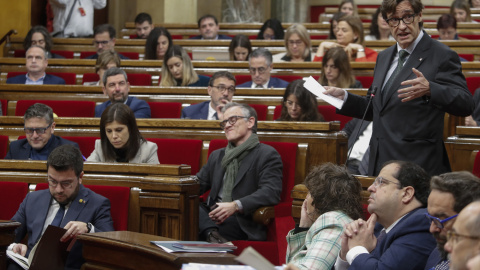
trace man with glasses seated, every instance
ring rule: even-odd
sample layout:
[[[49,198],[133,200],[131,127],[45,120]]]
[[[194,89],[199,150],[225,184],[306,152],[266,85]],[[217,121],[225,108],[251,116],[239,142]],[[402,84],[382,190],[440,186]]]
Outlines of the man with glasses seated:
[[[85,57],[85,59],[97,59],[100,54],[105,51],[110,50],[114,51],[116,40],[116,30],[112,25],[108,24],[102,24],[95,27],[94,32],[94,39],[93,43],[98,53]],[[124,60],[129,58],[125,56],[118,52],[119,57]]]
[[[368,210],[371,214],[370,218],[366,221],[359,219],[345,226],[340,252],[334,269],[392,269],[424,270],[427,259],[435,246],[435,240],[429,231],[431,221],[425,218],[427,201],[429,193],[429,177],[421,167],[411,162],[401,161],[389,161],[383,167],[375,181],[368,189],[371,193],[368,202]]]
[[[272,56],[271,52],[264,48],[258,48],[251,53],[249,57],[249,70],[251,75],[252,81],[246,82],[242,84],[238,85],[238,87],[253,88],[261,88],[265,89],[274,88],[286,88],[289,83],[279,78],[271,77],[271,73],[273,68],[272,60]]]
[[[450,263],[450,269],[454,270],[475,269],[480,269],[478,268],[469,268],[477,266],[469,265],[475,262],[470,262],[467,268],[467,262],[480,254],[480,233],[478,229],[480,222],[480,201],[477,200],[471,203],[461,210],[456,219],[456,221],[453,225],[452,229],[447,232],[447,242],[444,248],[449,253]]]
[[[27,257],[34,246],[40,239],[47,227],[51,225],[63,228],[67,230],[60,240],[62,242],[76,238],[79,234],[110,231],[114,231],[110,210],[110,203],[108,199],[95,193],[82,185],[83,171],[83,158],[79,149],[70,145],[63,145],[52,151],[46,163],[47,173],[46,181],[49,185],[49,189],[41,190],[29,193],[21,204],[17,212],[12,219],[22,224],[15,230],[15,242],[9,246],[9,250]],[[66,259],[65,269],[79,269],[84,262],[82,255],[82,245],[76,241]],[[8,269],[23,269],[17,265],[11,263]],[[28,245],[20,243],[28,234]]]
[[[200,205],[199,214],[199,239],[219,243],[236,240],[264,241],[267,237],[266,226],[253,221],[253,213],[259,208],[265,206],[273,206],[279,202],[282,189],[282,171],[283,167],[281,158],[277,151],[270,146],[260,143],[257,134],[257,115],[255,109],[245,104],[229,103],[223,108],[224,120],[220,124],[228,141],[227,147],[212,152],[207,162],[196,176],[200,184],[200,195],[210,190],[208,197],[205,202]]]
[[[471,202],[480,199],[480,179],[468,171],[447,173],[432,177],[430,184],[431,191],[428,200],[428,212],[426,215],[429,221],[431,221],[430,231],[437,241],[437,248],[433,251],[428,260],[425,269],[430,270],[436,270],[449,269],[449,260],[446,252],[444,246],[447,241],[447,231],[451,230],[452,226],[456,223],[458,213]]]
[[[24,115],[24,127],[26,138],[15,141],[10,143],[9,151],[5,157],[5,159],[23,160],[46,160],[52,151],[59,146],[69,144],[79,148],[78,144],[54,135],[55,124],[53,115],[53,111],[48,105],[37,103],[27,109]]]
[[[236,79],[229,71],[220,71],[213,74],[209,81],[208,94],[211,98],[211,100],[188,106],[182,110],[181,118],[190,119],[218,120],[222,120],[222,110],[225,105],[226,104],[232,101],[235,91]]]

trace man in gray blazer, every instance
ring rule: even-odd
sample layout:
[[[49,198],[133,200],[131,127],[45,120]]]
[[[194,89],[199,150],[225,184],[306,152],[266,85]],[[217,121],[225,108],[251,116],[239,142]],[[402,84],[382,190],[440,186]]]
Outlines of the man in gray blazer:
[[[397,43],[379,53],[374,71],[374,80],[366,97],[348,93],[342,89],[327,86],[326,93],[344,100],[345,102],[339,113],[361,119],[366,110],[366,119],[373,122],[373,130],[370,142],[370,150],[368,175],[377,175],[383,163],[390,160],[409,160],[421,166],[431,175],[437,175],[451,170],[448,157],[443,142],[443,132],[445,111],[451,115],[466,116],[472,114],[474,107],[472,96],[467,87],[465,78],[462,71],[458,54],[439,42],[433,39],[421,29],[423,5],[420,0],[405,0],[398,3],[394,0],[384,0],[381,7],[383,17],[387,22]],[[372,104],[367,109],[367,104],[372,97]],[[376,91],[374,98],[371,91]]]
[[[266,240],[266,227],[254,222],[252,216],[255,210],[263,206],[275,205],[279,202],[282,189],[282,164],[281,157],[275,149],[259,142],[256,132],[257,124],[257,116],[255,110],[248,105],[235,103],[228,103],[224,109],[224,119],[221,123],[228,141],[227,147],[212,152],[206,164],[197,175],[200,185],[201,194],[209,190],[209,195],[205,203],[200,205],[199,216],[199,238],[211,242],[223,242],[237,240]]]

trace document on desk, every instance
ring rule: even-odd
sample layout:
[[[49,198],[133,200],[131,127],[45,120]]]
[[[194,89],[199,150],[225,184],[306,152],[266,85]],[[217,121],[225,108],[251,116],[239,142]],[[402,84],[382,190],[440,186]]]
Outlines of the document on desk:
[[[303,86],[309,91],[316,96],[320,98],[331,105],[337,108],[337,109],[341,109],[343,105],[344,101],[338,98],[334,97],[330,95],[324,95],[326,94],[322,93],[326,91],[324,87],[317,82],[311,75],[310,77],[306,78],[304,78],[305,81]]]
[[[151,243],[161,248],[166,252],[171,253],[179,252],[202,253],[224,253],[236,249],[236,246],[232,246],[231,248],[227,248],[223,245],[220,247],[218,247],[218,244],[212,244],[208,242],[202,241],[151,241]],[[199,247],[195,248],[191,247],[192,244],[199,245]],[[191,245],[188,248],[182,247],[184,245]]]
[[[262,269],[257,269],[247,265],[221,265],[209,264],[193,263],[189,263],[187,264],[183,264],[182,266],[182,270],[264,270]],[[277,270],[281,270],[284,269],[284,266],[277,266],[273,269]]]

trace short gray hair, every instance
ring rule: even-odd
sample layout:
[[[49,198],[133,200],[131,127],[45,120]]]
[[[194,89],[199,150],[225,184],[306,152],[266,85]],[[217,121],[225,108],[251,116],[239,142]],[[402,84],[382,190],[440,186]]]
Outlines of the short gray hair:
[[[49,125],[53,123],[53,112],[52,108],[44,104],[40,103],[36,103],[32,105],[26,110],[26,111],[24,115],[24,121],[35,117],[36,118],[42,118],[46,120],[46,121]]]
[[[224,113],[230,108],[235,107],[240,107],[244,116],[248,118],[253,117],[254,117],[255,121],[252,131],[253,133],[257,133],[257,125],[258,119],[256,111],[250,106],[246,104],[244,104],[233,102],[229,102],[231,103],[227,103],[222,110],[223,114]]]
[[[257,49],[256,49],[250,54],[249,59],[261,57],[264,57],[266,60],[268,66],[272,65],[273,59],[271,52],[267,49],[263,48],[259,48]]]
[[[103,81],[104,86],[106,86],[107,78],[111,76],[119,75],[120,74],[124,76],[127,83],[128,81],[127,75],[125,71],[117,67],[113,67],[104,72]]]
[[[27,49],[25,53],[26,53],[25,57],[26,55],[27,57],[27,53],[30,49],[35,48],[39,48],[43,51],[45,60],[49,59],[48,58],[48,54],[46,49],[38,45],[33,45],[31,46]]]

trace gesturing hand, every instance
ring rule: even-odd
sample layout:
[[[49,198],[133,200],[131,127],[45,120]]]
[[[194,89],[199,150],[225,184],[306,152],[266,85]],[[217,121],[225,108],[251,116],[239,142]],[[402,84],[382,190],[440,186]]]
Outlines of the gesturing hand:
[[[411,85],[411,86],[398,90],[399,95],[398,96],[402,102],[406,102],[425,95],[429,96],[431,95],[429,82],[428,81],[421,72],[414,68],[412,68],[413,73],[418,77],[411,80],[403,81],[401,84],[402,86],[407,85]]]

